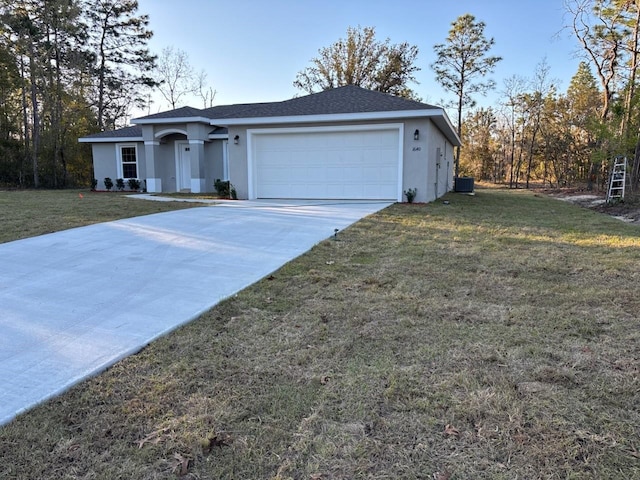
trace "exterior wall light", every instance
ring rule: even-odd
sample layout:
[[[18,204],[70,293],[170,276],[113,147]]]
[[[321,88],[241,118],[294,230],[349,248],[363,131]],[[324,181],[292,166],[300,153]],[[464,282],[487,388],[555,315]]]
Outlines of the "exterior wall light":
[[[419,131],[417,128],[414,133],[414,140],[417,141],[419,140]]]
[[[233,141],[235,145],[239,144],[239,137],[240,139],[239,135],[235,135]]]

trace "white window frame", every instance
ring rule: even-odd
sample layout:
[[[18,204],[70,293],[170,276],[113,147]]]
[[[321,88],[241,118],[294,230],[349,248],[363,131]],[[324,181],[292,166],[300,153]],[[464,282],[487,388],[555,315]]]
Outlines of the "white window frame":
[[[117,178],[121,178],[126,181],[130,178],[134,178],[139,179],[140,170],[139,169],[139,158],[138,147],[137,143],[117,143],[116,146],[117,170]],[[135,162],[136,168],[137,177],[124,177],[123,170],[122,148],[134,148],[136,160]],[[131,164],[134,162],[129,162],[127,163]]]
[[[228,140],[224,140],[222,141],[223,153],[223,181],[229,181],[229,169],[228,146]]]

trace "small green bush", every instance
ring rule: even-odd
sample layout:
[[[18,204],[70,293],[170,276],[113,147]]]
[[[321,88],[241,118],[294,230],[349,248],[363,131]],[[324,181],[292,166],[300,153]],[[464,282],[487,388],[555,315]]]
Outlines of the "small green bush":
[[[107,191],[110,191],[114,184],[113,183],[112,179],[109,177],[105,177],[104,180],[104,185]]]
[[[132,178],[127,181],[129,189],[133,191],[138,191],[140,188],[141,183],[140,182],[138,179]]]
[[[408,204],[409,203],[413,203],[414,200],[417,193],[417,188],[410,188],[404,191],[404,195],[406,196]]]
[[[223,181],[217,178],[214,183],[214,187],[216,191],[220,197],[225,198],[237,199],[237,193],[235,188],[230,181]]]
[[[95,178],[94,177],[91,181],[91,191],[95,191],[98,184],[98,180]]]
[[[116,187],[118,191],[123,191],[125,187],[124,179],[120,178],[119,177],[116,181]]]

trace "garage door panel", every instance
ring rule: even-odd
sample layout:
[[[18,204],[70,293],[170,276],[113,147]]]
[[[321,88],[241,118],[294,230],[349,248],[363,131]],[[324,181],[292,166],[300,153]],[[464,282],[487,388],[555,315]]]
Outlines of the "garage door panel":
[[[288,168],[273,166],[264,170],[262,174],[263,178],[263,182],[266,184],[276,183],[281,182],[284,177],[288,174]]]
[[[391,199],[396,197],[396,189],[383,184],[379,184],[377,185],[365,185],[364,187],[363,196],[373,198],[375,198],[372,196],[377,194],[383,196],[380,198],[387,198]]]
[[[329,180],[330,176],[326,168],[316,167],[309,167],[304,170],[304,178],[298,179],[302,182],[325,182]]]
[[[256,197],[262,198],[396,199],[397,191],[399,162],[398,155],[399,130],[392,130],[282,133],[256,134],[253,140],[254,151]]]
[[[374,182],[379,184],[381,183],[385,183],[387,176],[382,170],[378,168],[369,167],[367,168],[363,168],[362,175],[366,178],[368,178],[370,183]]]
[[[376,167],[374,168],[368,168],[367,170],[368,174],[371,178],[375,178],[386,183],[386,179],[391,178],[397,178],[397,170],[392,168],[386,167]]]

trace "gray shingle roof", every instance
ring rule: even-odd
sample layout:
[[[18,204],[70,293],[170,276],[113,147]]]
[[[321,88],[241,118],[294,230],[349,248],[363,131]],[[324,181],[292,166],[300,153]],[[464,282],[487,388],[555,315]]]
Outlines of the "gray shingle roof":
[[[158,113],[139,118],[140,120],[144,119],[145,120],[161,119],[178,118],[200,117],[204,115],[202,115],[202,110],[200,109],[188,106],[184,106],[177,109]]]
[[[216,106],[201,110],[201,115],[210,118],[234,118],[238,115],[245,111],[250,110],[264,104],[258,103],[254,104],[240,104],[226,105]]]
[[[375,91],[368,90],[357,86],[350,85],[279,102],[225,105],[201,109],[188,106],[135,119],[133,123],[155,123],[154,119],[164,124],[173,119],[193,119],[200,122],[207,122],[207,119],[218,120],[221,125],[225,125],[224,120],[275,117],[285,117],[344,114],[410,111],[440,109],[439,107]],[[109,132],[103,132],[83,138],[107,138],[142,137],[142,130],[140,126],[133,126]],[[442,120],[441,128],[449,129],[448,120]],[[214,133],[223,133],[214,129]]]
[[[110,131],[105,131],[89,135],[84,138],[138,138],[136,137],[142,138],[142,127],[134,125]]]
[[[375,91],[368,90],[357,86],[349,85],[317,93],[278,102],[225,105],[202,109],[190,107],[184,107],[139,118],[135,120],[173,119],[171,118],[200,117],[215,119],[249,118],[260,117],[318,115],[418,110],[433,109],[440,108],[431,105]]]
[[[375,91],[368,90],[356,86],[350,85],[284,101],[242,106],[245,108],[230,112],[225,116],[210,116],[210,118],[244,118],[261,117],[318,115],[360,113],[435,109],[440,108],[431,105]],[[209,112],[213,114],[218,112]]]

